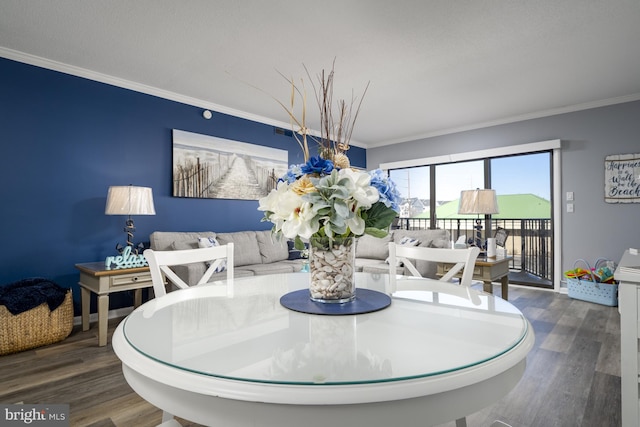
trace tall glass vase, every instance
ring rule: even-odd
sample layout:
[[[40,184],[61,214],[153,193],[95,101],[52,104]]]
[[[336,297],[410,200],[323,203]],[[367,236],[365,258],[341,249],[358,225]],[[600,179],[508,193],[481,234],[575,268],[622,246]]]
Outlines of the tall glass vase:
[[[337,238],[330,245],[327,238],[311,237],[309,247],[310,287],[310,297],[313,301],[325,303],[346,303],[354,300],[356,291],[354,278],[355,266],[355,237]]]

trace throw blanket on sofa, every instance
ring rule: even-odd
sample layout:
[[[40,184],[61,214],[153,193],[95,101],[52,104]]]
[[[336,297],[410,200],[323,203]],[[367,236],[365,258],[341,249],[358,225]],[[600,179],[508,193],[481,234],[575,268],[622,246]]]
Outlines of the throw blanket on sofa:
[[[44,278],[29,278],[10,284],[4,286],[0,286],[0,305],[5,305],[8,311],[14,315],[30,310],[46,302],[52,311],[62,304],[68,290]]]

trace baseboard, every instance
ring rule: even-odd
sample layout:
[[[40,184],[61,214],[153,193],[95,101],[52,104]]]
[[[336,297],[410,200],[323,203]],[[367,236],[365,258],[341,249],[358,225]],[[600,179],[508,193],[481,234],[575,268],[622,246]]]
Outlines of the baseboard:
[[[134,307],[132,305],[131,307],[119,308],[120,309],[109,310],[108,315],[108,319],[119,318],[125,317],[133,311]],[[89,318],[91,323],[98,322],[98,313],[91,313]],[[73,325],[81,325],[82,321],[81,316],[75,316],[73,320]]]

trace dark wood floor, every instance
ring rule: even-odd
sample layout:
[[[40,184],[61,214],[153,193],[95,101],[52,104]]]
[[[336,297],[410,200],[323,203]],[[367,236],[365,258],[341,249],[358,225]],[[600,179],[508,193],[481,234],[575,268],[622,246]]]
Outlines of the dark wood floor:
[[[498,420],[515,427],[573,427],[620,427],[620,325],[618,309],[575,300],[544,290],[519,288],[511,286],[509,300],[524,313],[532,324],[536,334],[535,346],[529,355],[527,369],[521,381],[507,396],[488,408],[467,417],[468,427],[486,427]],[[137,396],[130,388],[122,376],[120,364],[110,345],[98,348],[96,326],[84,333],[76,326],[71,335],[61,343],[11,355],[0,356],[0,403],[70,403],[71,426],[131,426],[140,427],[157,425],[161,419],[161,412]],[[119,319],[110,321],[109,339]],[[197,426],[181,419],[182,426]],[[442,426],[454,426],[453,422]]]

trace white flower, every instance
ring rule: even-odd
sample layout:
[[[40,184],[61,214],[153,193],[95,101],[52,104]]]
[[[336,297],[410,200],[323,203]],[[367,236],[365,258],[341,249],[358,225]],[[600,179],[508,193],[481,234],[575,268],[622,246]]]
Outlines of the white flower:
[[[345,220],[345,222],[348,227],[351,231],[353,233],[358,236],[363,234],[364,233],[365,225],[365,221],[358,215],[354,215],[353,217]]]
[[[357,203],[355,208],[369,209],[379,198],[379,194],[376,188],[375,188],[370,185],[371,177],[368,173],[360,172],[349,169],[340,169],[339,174],[340,178],[348,178],[348,183],[346,185],[350,192],[352,197]]]
[[[278,236],[282,235],[289,239],[303,239],[320,238],[331,243],[336,237],[361,236],[366,233],[378,237],[383,237],[390,223],[396,215],[396,211],[383,203],[377,186],[372,184],[372,177],[369,173],[348,168],[334,170],[330,162],[315,158],[302,167],[292,166],[283,180],[266,196],[259,200],[259,210],[265,211],[264,220],[270,221],[273,225],[272,231]],[[306,171],[300,177],[294,172],[299,169]]]
[[[312,234],[318,231],[319,226],[317,221],[313,221],[315,214],[310,203],[304,201],[300,195],[290,189],[290,185],[286,182],[279,182],[276,189],[271,191],[268,195],[260,199],[258,210],[267,211],[268,220],[274,224],[274,230],[277,232],[281,231],[284,236],[288,238],[294,238],[298,236],[305,238],[309,238]]]
[[[319,229],[319,225],[318,221],[312,221],[316,215],[311,204],[307,202],[303,202],[299,207],[293,210],[282,226],[282,232],[285,237],[292,239],[298,236],[307,239],[311,237]]]

